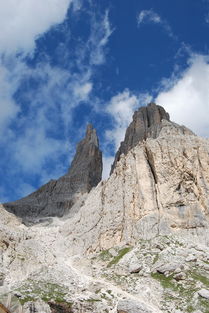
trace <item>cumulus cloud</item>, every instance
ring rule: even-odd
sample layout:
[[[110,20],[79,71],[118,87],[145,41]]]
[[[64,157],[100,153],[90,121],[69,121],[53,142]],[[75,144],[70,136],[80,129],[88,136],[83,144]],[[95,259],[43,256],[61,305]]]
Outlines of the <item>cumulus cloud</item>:
[[[42,34],[48,30],[54,25],[63,22],[70,4],[73,0],[8,0],[6,1],[0,1],[0,29],[4,31],[0,31],[0,52],[8,54],[20,52],[27,53],[31,52],[35,46],[35,40]]]
[[[163,81],[163,87],[156,98],[156,102],[164,107],[170,114],[171,119],[179,124],[183,124],[199,135],[209,137],[209,119],[208,121],[209,111],[209,57],[201,55],[195,55],[190,58],[188,68],[178,77],[173,76],[169,79]]]
[[[168,22],[164,19],[157,13],[152,9],[148,10],[143,10],[138,14],[137,21],[139,27],[143,24],[147,23],[151,23],[160,25],[166,32],[170,37],[175,37],[170,26]]]

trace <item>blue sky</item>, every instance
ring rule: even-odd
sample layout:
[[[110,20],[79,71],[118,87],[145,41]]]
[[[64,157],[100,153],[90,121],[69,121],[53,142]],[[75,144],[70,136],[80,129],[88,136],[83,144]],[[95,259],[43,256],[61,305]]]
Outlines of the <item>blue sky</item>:
[[[83,137],[87,123],[91,122],[97,130],[104,159],[104,175],[106,179],[115,152],[131,119],[134,110],[152,100],[165,107],[175,122],[186,125],[199,135],[209,137],[209,5],[209,0],[113,0],[8,0],[0,2],[0,146],[1,149],[0,162],[1,183],[0,188],[0,202],[11,201],[26,195],[51,179],[59,177],[66,172],[75,152],[76,143]]]

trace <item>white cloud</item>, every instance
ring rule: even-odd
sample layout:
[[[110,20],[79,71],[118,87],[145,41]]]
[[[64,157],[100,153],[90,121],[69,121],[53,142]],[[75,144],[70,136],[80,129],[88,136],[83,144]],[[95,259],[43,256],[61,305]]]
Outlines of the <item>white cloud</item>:
[[[109,177],[111,166],[112,165],[114,161],[114,157],[112,156],[107,156],[103,155],[103,166],[102,179],[107,179]]]
[[[62,22],[65,17],[70,4],[72,0],[8,0],[4,1],[0,1],[0,52],[8,54],[19,52],[28,53],[34,49],[35,45],[35,40],[42,34],[51,28],[52,26]]]
[[[80,98],[81,101],[87,99],[92,89],[92,85],[93,86],[91,82],[87,82],[81,85],[77,84],[79,85],[75,86],[74,91],[75,95]]]
[[[125,132],[127,127],[131,121],[134,111],[139,108],[142,104],[146,104],[151,98],[146,94],[135,95],[131,93],[127,88],[126,90],[113,97],[112,98],[109,103],[106,110],[112,117],[114,121],[114,126],[113,130],[109,130],[106,132],[106,136],[110,142],[111,141],[112,141],[114,145],[116,150],[117,150],[120,144],[120,143],[124,138]]]
[[[132,120],[132,116],[135,110],[136,110],[141,106],[146,104],[151,101],[151,97],[147,94],[140,94],[136,95],[127,89],[122,92],[112,97],[108,104],[106,108],[106,112],[110,115],[113,121],[114,126],[112,130],[107,130],[105,134],[106,140],[106,144],[113,144],[114,148],[114,154],[119,147],[120,143],[124,140],[125,133],[128,126]],[[103,177],[104,179],[108,178],[110,171],[111,165],[115,157],[106,153],[103,157]]]
[[[158,23],[162,23],[162,20],[160,16],[155,12],[151,9],[149,10],[143,10],[139,13],[138,18],[138,25],[139,25],[146,22]]]
[[[11,85],[10,82],[10,72],[5,67],[1,66],[0,67],[0,130],[1,134],[2,132],[7,126],[11,119],[15,117],[19,110],[19,108],[16,104],[12,97],[13,94],[15,90],[15,86]]]
[[[156,102],[164,107],[170,114],[171,119],[177,123],[185,125],[199,135],[209,137],[209,87],[209,58],[201,55],[193,55],[190,60],[188,68],[182,73],[180,78],[172,76],[170,80],[167,80],[167,89],[166,86],[166,81],[164,81],[164,85],[156,99]]]
[[[1,143],[3,142],[9,146],[16,164],[17,169],[29,174],[39,173],[40,176],[45,178],[49,176],[47,172],[43,172],[44,166],[47,159],[55,160],[67,152],[66,142],[62,140],[54,138],[51,134],[58,124],[63,124],[64,135],[67,139],[68,131],[71,124],[72,111],[80,102],[87,99],[92,88],[92,84],[89,80],[89,73],[85,74],[85,71],[80,74],[72,75],[68,70],[64,70],[56,67],[52,67],[46,63],[40,64],[32,70],[20,61],[16,63],[18,71],[14,68],[11,72],[7,71],[4,78],[9,80],[8,86],[8,90],[4,89],[2,94],[10,99],[13,105],[9,111],[7,106],[6,112],[0,121],[1,131],[5,134],[1,138]],[[23,82],[32,80],[41,82],[40,86],[27,92],[21,93],[27,108],[27,114],[21,114],[21,107],[17,106],[13,100],[12,95],[21,84],[23,78]],[[12,118],[18,125],[14,131],[10,129],[9,125],[6,121],[11,122]],[[57,173],[61,175],[62,173],[59,168],[59,164],[57,164],[58,170],[54,169],[52,175],[58,176]],[[5,100],[0,98],[0,108],[4,108]],[[13,76],[12,73],[16,77],[14,81],[10,80],[10,75]],[[18,112],[20,116],[16,118]],[[8,115],[6,120],[5,114]]]
[[[109,38],[114,30],[111,27],[109,20],[109,15],[108,11],[106,11],[102,21],[98,21],[94,20],[92,24],[91,36],[88,43],[90,47],[91,51],[91,60],[90,60],[92,65],[99,65],[104,63],[105,61],[105,46],[107,45]]]
[[[55,178],[62,175],[66,169],[72,156],[71,147],[69,143],[69,136],[72,123],[73,110],[83,101],[89,100],[93,87],[92,78],[94,74],[95,66],[102,64],[105,60],[105,48],[107,44],[110,33],[108,14],[107,11],[104,16],[99,18],[96,22],[92,20],[92,29],[90,37],[80,55],[79,44],[76,53],[77,71],[74,72],[70,69],[75,66],[75,60],[71,57],[69,47],[62,44],[60,55],[62,61],[65,57],[65,63],[69,65],[66,69],[50,65],[46,54],[40,62],[32,67],[28,66],[22,57],[15,54],[19,48],[26,54],[31,52],[34,47],[34,41],[36,37],[30,32],[31,40],[26,42],[24,36],[20,46],[14,42],[10,47],[13,54],[7,54],[7,47],[9,50],[9,45],[0,47],[0,143],[3,147],[7,146],[6,153],[10,158],[10,164],[7,169],[7,175],[10,177],[18,177],[18,185],[22,186],[19,190],[15,189],[19,196],[23,196],[25,188],[25,194],[34,187],[30,185],[31,178],[37,178],[41,184],[44,183],[51,178]],[[21,92],[21,101],[15,102],[14,95],[19,89]],[[59,135],[55,134],[55,130],[63,132],[60,140]],[[65,31],[65,35],[68,39],[70,30]],[[35,82],[34,87],[29,86],[30,81]],[[27,181],[28,176],[30,176],[29,182],[25,185],[24,181]],[[4,193],[0,191],[0,195],[5,199]],[[54,168],[48,167],[48,164],[53,164]],[[50,0],[52,4],[59,1]],[[1,164],[5,161],[2,155]],[[28,5],[34,2],[28,0]],[[94,63],[92,59],[93,54],[95,56]],[[62,162],[60,167],[60,157]],[[85,62],[89,59],[89,63]]]
[[[166,32],[169,36],[174,38],[175,37],[170,26],[166,20],[165,20],[157,13],[152,9],[148,10],[143,10],[138,14],[137,21],[139,27],[143,24],[147,23],[151,23],[160,25]]]

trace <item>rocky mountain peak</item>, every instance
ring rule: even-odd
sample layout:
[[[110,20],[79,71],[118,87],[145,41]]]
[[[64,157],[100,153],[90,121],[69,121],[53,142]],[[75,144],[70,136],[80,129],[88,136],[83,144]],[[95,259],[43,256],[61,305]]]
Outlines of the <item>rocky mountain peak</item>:
[[[126,154],[141,141],[145,140],[148,138],[157,138],[162,127],[161,121],[164,120],[170,121],[169,115],[164,108],[154,103],[149,103],[147,106],[141,107],[136,111],[134,112],[133,119],[126,131],[125,138],[123,142],[121,142],[120,146],[116,154],[114,162],[111,169],[111,174],[120,158],[121,154]]]
[[[99,142],[98,137],[96,131],[90,123],[87,126],[85,138],[78,143],[75,156],[72,162],[67,175],[69,175],[72,181],[76,182],[76,191],[80,190],[83,192],[90,191],[92,187],[94,187],[100,182],[102,175],[102,154],[99,148]]]
[[[91,124],[87,126],[85,138],[78,143],[75,155],[67,174],[56,180],[52,180],[38,189],[38,190],[26,197],[16,201],[4,204],[4,207],[9,211],[21,217],[26,221],[48,216],[62,216],[70,210],[70,209],[75,203],[79,196],[79,194],[82,199],[82,195],[88,192],[99,183],[102,177],[102,153],[99,149],[99,141],[95,130]]]
[[[96,133],[96,131],[93,127],[92,124],[88,124],[87,127],[86,132],[86,136],[85,138],[86,142],[91,143],[98,147],[99,146],[98,137]]]
[[[106,312],[113,313],[172,313],[195,312],[208,313],[209,287],[209,140],[196,136],[185,127],[169,121],[169,117],[165,110],[154,104],[149,104],[146,108],[142,108],[135,112],[132,122],[127,130],[123,148],[128,153],[122,154],[112,175],[88,193],[86,192],[101,179],[102,162],[95,130],[88,124],[85,138],[78,144],[75,157],[67,174],[55,181],[51,181],[33,194],[16,202],[4,205],[11,211],[21,216],[40,216],[63,215],[70,208],[70,214],[61,220],[56,218],[48,220],[44,223],[27,227],[17,218],[8,212],[0,204],[0,303],[8,308],[11,313],[53,313],[57,312],[74,313],[102,313]]]

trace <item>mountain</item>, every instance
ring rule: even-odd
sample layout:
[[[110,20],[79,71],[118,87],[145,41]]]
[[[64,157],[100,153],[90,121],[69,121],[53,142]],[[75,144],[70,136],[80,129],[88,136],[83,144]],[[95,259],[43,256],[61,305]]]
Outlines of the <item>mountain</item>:
[[[121,154],[127,154],[129,150],[130,150],[144,140],[148,138],[157,138],[162,127],[162,120],[170,120],[169,114],[164,110],[164,108],[154,103],[150,103],[147,107],[141,107],[135,112],[133,116],[133,120],[130,124],[126,131],[125,137],[123,142],[121,142],[120,146],[116,154],[114,162],[111,168],[111,173],[112,173],[117,163],[120,159]]]
[[[26,226],[21,219],[5,210],[5,204],[0,210],[0,301],[13,312],[36,313],[88,313],[166,313],[208,313],[209,303],[209,146],[209,140],[197,136],[190,130],[171,121],[168,114],[163,108],[152,103],[146,107],[140,108],[135,114],[117,154],[110,177],[105,181],[98,182],[94,177],[95,188],[84,188],[85,196],[80,196],[80,189],[69,212],[74,211],[63,218],[54,217],[42,223]],[[82,168],[77,174],[86,177],[95,173],[101,173],[96,165],[88,172],[89,167],[83,166],[81,162],[87,162],[78,144],[77,152],[79,157],[75,157],[71,167]],[[88,147],[92,144],[94,153],[86,153],[94,158],[97,154],[98,142],[90,127],[84,140]]]
[[[38,220],[43,217],[56,216],[60,217],[69,212],[69,211],[77,201],[81,200],[83,195],[87,193],[101,181],[102,173],[102,153],[99,149],[99,141],[95,130],[90,123],[87,127],[85,138],[79,143],[78,142],[76,153],[68,173],[56,180],[52,180],[50,181],[39,189],[28,196],[17,201],[4,204],[4,207],[9,211],[23,218],[24,222],[33,222]]]

